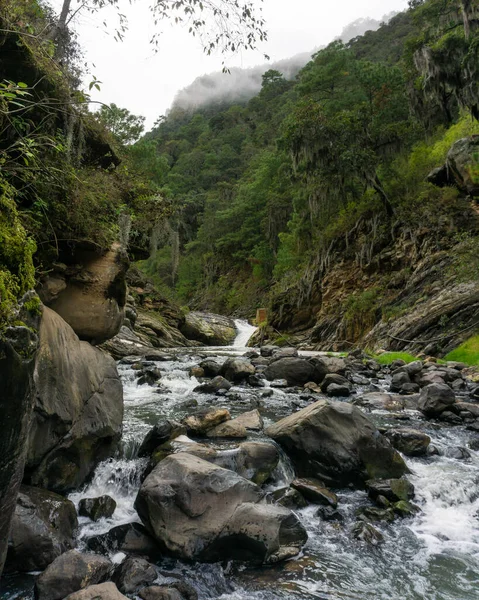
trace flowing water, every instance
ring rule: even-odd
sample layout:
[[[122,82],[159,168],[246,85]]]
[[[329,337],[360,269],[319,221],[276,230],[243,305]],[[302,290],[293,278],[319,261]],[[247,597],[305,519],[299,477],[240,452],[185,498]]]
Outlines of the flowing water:
[[[395,521],[391,524],[375,524],[385,537],[384,544],[374,547],[353,539],[350,529],[355,520],[354,513],[360,507],[368,504],[365,491],[343,490],[339,492],[339,507],[345,518],[342,524],[323,521],[315,515],[317,507],[311,506],[296,512],[308,531],[309,539],[302,554],[295,559],[268,568],[248,568],[235,564],[189,564],[170,559],[161,562],[162,570],[180,575],[198,589],[200,599],[239,600],[321,599],[336,600],[479,600],[479,452],[469,450],[470,457],[462,460],[437,455],[429,458],[407,459],[416,492],[415,502],[422,510],[415,518]],[[270,388],[266,396],[263,389],[235,386],[223,397],[193,393],[198,382],[188,371],[207,355],[222,363],[228,356],[242,354],[254,328],[243,322],[237,322],[239,334],[233,347],[223,348],[179,349],[171,352],[171,361],[154,363],[163,372],[159,388],[136,384],[136,372],[127,364],[118,364],[124,385],[125,409],[123,442],[120,456],[100,464],[91,482],[80,491],[70,496],[76,505],[81,498],[110,494],[118,505],[113,517],[95,522],[80,516],[79,548],[90,535],[106,532],[116,525],[139,520],[133,506],[140,483],[140,476],[145,462],[135,457],[138,447],[147,432],[161,417],[180,419],[193,411],[192,404],[228,408],[233,416],[258,407],[267,424],[308,404],[310,400],[301,394]],[[462,427],[441,426],[423,421],[415,411],[406,411],[404,426],[423,429],[438,449],[466,447],[473,434]],[[285,455],[269,488],[285,486],[295,475]],[[389,414],[376,410],[369,416],[380,425],[399,425]],[[234,456],[234,444],[223,443],[219,446]],[[5,596],[9,598],[30,597],[17,591]],[[123,554],[111,557],[117,562],[123,559]]]

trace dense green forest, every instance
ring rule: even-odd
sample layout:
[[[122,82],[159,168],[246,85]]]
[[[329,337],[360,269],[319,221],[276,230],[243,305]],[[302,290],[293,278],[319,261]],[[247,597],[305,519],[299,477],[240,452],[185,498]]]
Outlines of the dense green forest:
[[[425,181],[429,172],[442,164],[452,143],[464,136],[479,133],[477,73],[479,62],[478,9],[476,3],[453,0],[411,1],[409,9],[375,31],[344,44],[337,40],[315,54],[294,81],[287,81],[278,70],[265,71],[261,92],[247,103],[228,105],[215,104],[188,111],[177,106],[128,151],[138,173],[152,181],[161,196],[168,200],[169,214],[153,229],[150,258],[142,263],[143,268],[184,305],[214,309],[222,313],[251,314],[256,305],[271,302],[285,293],[295,296],[298,306],[307,301],[315,282],[322,277],[336,250],[343,260],[351,255],[362,265],[377,243],[385,246],[398,229],[418,232],[441,222],[463,209],[457,188],[439,187]],[[387,306],[389,291],[374,287],[361,298],[355,293],[344,301],[346,311],[359,304]],[[475,255],[474,235],[466,230],[462,235],[466,254]],[[454,226],[440,236],[445,249],[457,239],[458,229]],[[373,223],[366,232],[362,225]]]

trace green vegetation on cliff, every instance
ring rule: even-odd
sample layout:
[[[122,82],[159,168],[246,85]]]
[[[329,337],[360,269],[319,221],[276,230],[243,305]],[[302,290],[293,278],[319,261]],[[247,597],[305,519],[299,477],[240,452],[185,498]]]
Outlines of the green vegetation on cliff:
[[[344,339],[357,340],[376,323],[409,310],[421,297],[402,295],[402,288],[411,275],[415,256],[418,262],[427,250],[448,254],[463,239],[464,256],[449,267],[469,281],[475,277],[464,263],[477,251],[477,215],[470,198],[449,183],[441,187],[426,181],[430,171],[443,165],[451,145],[461,138],[479,133],[476,104],[479,98],[476,63],[479,34],[476,9],[452,0],[413,1],[410,8],[379,29],[345,44],[337,41],[315,54],[293,82],[272,69],[264,74],[261,92],[246,104],[211,105],[185,111],[177,105],[157,127],[131,148],[136,166],[146,172],[155,157],[155,177],[162,194],[169,199],[172,211],[156,230],[151,243],[158,250],[141,266],[182,302],[227,313],[252,313],[258,304],[272,303],[275,328],[314,325],[314,306],[326,303],[318,288],[325,289],[333,266],[343,264],[349,269],[335,285],[345,292],[331,303],[331,311],[341,313],[348,324]],[[392,259],[399,242],[407,249],[401,260]],[[386,253],[391,264],[379,264],[378,254]]]

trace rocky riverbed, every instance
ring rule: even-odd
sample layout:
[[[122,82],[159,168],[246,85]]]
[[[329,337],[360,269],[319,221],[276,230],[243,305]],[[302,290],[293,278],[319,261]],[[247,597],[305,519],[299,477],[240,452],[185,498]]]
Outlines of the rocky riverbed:
[[[6,599],[33,597],[33,586],[38,600],[61,598],[113,598],[171,599],[214,598],[225,600],[297,598],[419,600],[467,600],[476,598],[479,580],[479,385],[467,378],[462,365],[420,361],[383,367],[357,351],[345,358],[267,347],[257,350],[236,346],[224,348],[192,348],[155,352],[155,357],[126,357],[117,364],[123,384],[125,407],[121,448],[117,456],[99,464],[91,481],[60,503],[56,497],[37,499],[31,488],[23,487],[19,502],[10,550],[10,570],[45,571],[37,578],[30,573],[6,575],[3,594]],[[43,545],[25,562],[25,532],[32,524]],[[58,516],[52,531],[43,531],[39,506],[54,507]],[[248,328],[241,325],[240,345],[246,343]]]

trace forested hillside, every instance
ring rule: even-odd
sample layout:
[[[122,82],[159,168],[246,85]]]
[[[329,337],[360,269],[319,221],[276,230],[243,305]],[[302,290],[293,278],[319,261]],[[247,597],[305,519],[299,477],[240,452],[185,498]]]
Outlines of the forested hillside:
[[[204,106],[192,112],[176,108],[130,150],[139,172],[148,175],[171,205],[171,214],[156,227],[152,239],[152,256],[142,267],[185,305],[250,316],[259,304],[272,305],[272,324],[278,331],[296,332],[316,327],[313,343],[356,342],[377,325],[396,319],[434,296],[438,290],[476,280],[478,263],[477,210],[472,191],[451,180],[427,181],[430,171],[443,165],[451,145],[459,139],[479,133],[477,72],[479,40],[477,3],[454,0],[414,1],[409,10],[394,17],[387,25],[344,44],[338,40],[315,54],[293,82],[285,79],[280,71],[270,70],[263,75],[261,92],[245,104]],[[478,307],[453,324],[450,305],[426,329],[432,338],[454,326],[457,331],[470,324]],[[474,162],[469,167],[471,179],[477,183],[478,169]]]

